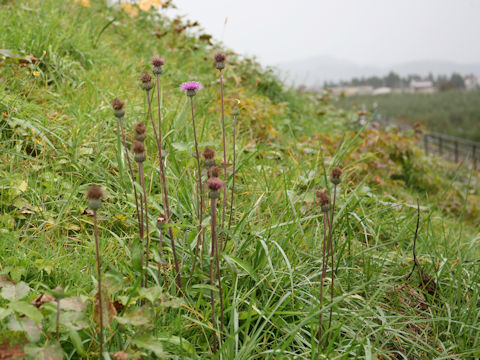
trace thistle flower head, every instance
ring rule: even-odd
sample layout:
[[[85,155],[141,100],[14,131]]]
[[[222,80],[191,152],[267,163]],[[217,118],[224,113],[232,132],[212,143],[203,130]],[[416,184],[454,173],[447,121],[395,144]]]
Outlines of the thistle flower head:
[[[219,51],[214,54],[214,58],[216,62],[223,62],[227,59],[226,58],[225,54]]]
[[[218,178],[218,177],[220,173],[220,168],[217,166],[215,165],[211,167],[208,170],[207,175],[208,173],[208,178]]]
[[[161,214],[157,217],[157,227],[159,230],[163,230],[165,228],[166,222],[167,219],[166,219],[165,215]]]
[[[201,90],[203,87],[201,83],[193,81],[191,81],[189,82],[181,83],[180,88],[182,91],[186,91],[188,96],[193,97],[191,96],[195,96],[197,90]]]
[[[208,179],[207,183],[207,187],[212,191],[216,191],[220,190],[223,186],[222,181],[219,179],[215,177],[211,177],[213,178]]]
[[[157,55],[156,55],[152,58],[151,63],[153,66],[153,73],[156,75],[158,75],[162,73],[163,71],[162,65],[163,66],[165,62],[164,58],[162,58]]]
[[[142,83],[141,86],[143,90],[148,91],[152,89],[153,87],[152,79],[152,75],[150,73],[146,72],[145,72],[141,74],[140,79]]]
[[[114,109],[114,113],[117,118],[120,118],[124,116],[125,112],[123,108],[124,108],[125,102],[118,98],[115,98],[112,102],[112,108]]]
[[[215,53],[214,57],[216,64],[216,69],[221,70],[225,68],[225,61],[226,57],[222,52],[219,52]]]
[[[97,210],[101,205],[101,200],[104,196],[103,190],[98,186],[97,185],[93,185],[88,188],[88,189],[86,193],[86,197],[88,201],[88,205],[90,209],[95,210]]]
[[[338,185],[341,181],[340,176],[341,178],[342,172],[342,171],[340,168],[336,167],[332,169],[331,174],[331,182],[336,185]]]
[[[143,143],[139,141],[135,141],[132,148],[132,152],[134,153],[134,158],[136,162],[140,163],[144,162],[146,158],[146,154],[145,153],[146,149]]]
[[[154,56],[153,56],[151,60],[151,64],[155,67],[160,67],[164,65],[165,61],[165,59],[160,57],[161,56],[156,55]]]
[[[144,134],[146,131],[146,125],[142,122],[137,122],[134,127],[134,131],[138,134]]]
[[[205,160],[210,160],[214,158],[216,154],[215,150],[209,147],[206,147],[203,152],[202,154]]]
[[[324,190],[318,191],[316,194],[317,199],[318,203],[321,207],[323,212],[328,212],[330,208],[330,197],[325,189]]]

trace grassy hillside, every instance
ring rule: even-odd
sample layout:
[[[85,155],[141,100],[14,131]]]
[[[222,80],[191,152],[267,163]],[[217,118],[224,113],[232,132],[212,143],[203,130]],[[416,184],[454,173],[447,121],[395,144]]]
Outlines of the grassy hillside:
[[[339,101],[338,105],[350,109],[361,109],[364,104],[369,110],[376,102],[378,106],[378,111],[382,116],[395,122],[406,123],[412,124],[418,122],[424,125],[430,130],[476,141],[480,141],[480,101],[480,90],[467,91],[453,90],[431,94],[395,94],[376,96],[357,96],[344,98]]]
[[[110,317],[107,321],[105,351],[113,358],[174,358],[275,359],[350,358],[407,359],[460,359],[480,357],[479,318],[479,231],[480,201],[479,176],[468,169],[425,156],[415,145],[415,133],[409,136],[356,127],[356,114],[334,106],[328,97],[294,93],[254,62],[226,50],[225,94],[228,159],[232,161],[232,108],[239,103],[235,199],[232,226],[225,234],[226,246],[220,259],[226,325],[219,354],[211,354],[212,334],[210,295],[213,289],[219,310],[218,288],[209,286],[209,217],[204,221],[206,243],[201,260],[190,279],[198,229],[196,213],[196,163],[188,98],[177,87],[186,80],[202,81],[204,87],[195,98],[198,134],[201,148],[209,146],[222,153],[218,74],[211,56],[220,48],[209,44],[196,28],[145,11],[132,18],[118,8],[107,8],[102,1],[91,1],[91,8],[72,1],[51,0],[0,0],[1,47],[0,80],[0,357],[8,357],[8,352],[39,358],[47,354],[53,358],[98,358],[99,352],[95,306],[96,276],[93,224],[84,195],[90,184],[101,184],[107,194],[99,213],[100,248]],[[110,103],[115,96],[127,100],[125,125],[130,143],[133,125],[142,120],[149,124],[145,168],[152,243],[148,288],[141,288],[135,251],[138,240],[134,198]],[[150,70],[149,58],[157,53],[166,58],[161,86],[166,173],[176,245],[182,264],[183,293],[176,294],[172,250],[166,233],[161,247],[167,262],[157,277],[160,241],[155,218],[164,212],[154,138],[148,118],[147,100],[140,86],[140,72]],[[326,272],[323,307],[319,303],[324,215],[315,201],[315,192],[324,188],[333,191],[329,173],[335,165],[344,169],[338,191],[334,226],[335,284],[332,302],[330,296],[331,270]],[[424,271],[436,285],[436,291],[428,291],[418,271],[406,279],[413,263],[412,248],[417,219],[416,198],[421,204],[416,255]],[[56,341],[56,305],[38,298],[61,284],[68,298],[60,315],[60,341]],[[317,335],[320,312],[326,320],[333,308],[332,324],[319,345]],[[224,181],[230,193],[233,180],[231,173]],[[37,298],[38,308],[28,304]]]

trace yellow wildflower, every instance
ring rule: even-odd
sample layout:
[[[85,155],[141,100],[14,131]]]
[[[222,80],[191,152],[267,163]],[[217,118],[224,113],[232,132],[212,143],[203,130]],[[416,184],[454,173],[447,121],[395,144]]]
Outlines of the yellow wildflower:
[[[139,9],[131,4],[127,2],[121,2],[121,8],[132,18],[137,16],[139,12]]]
[[[39,71],[35,71],[32,73],[34,77],[38,77],[40,74],[40,72]]]
[[[144,11],[148,11],[152,8],[152,4],[150,0],[140,0],[137,5],[140,9],[140,10]]]

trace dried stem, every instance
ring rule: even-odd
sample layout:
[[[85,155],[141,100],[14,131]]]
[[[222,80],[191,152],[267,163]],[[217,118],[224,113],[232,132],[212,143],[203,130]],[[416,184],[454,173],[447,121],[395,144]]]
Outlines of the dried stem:
[[[228,228],[229,229],[230,229],[232,221],[233,213],[234,199],[235,181],[236,159],[236,132],[237,114],[234,115],[233,124],[233,162],[232,167],[233,165],[232,174],[232,181],[231,198],[230,202],[231,202],[229,219]]]
[[[194,109],[193,96],[190,96],[191,110],[193,130],[195,147],[195,151],[197,163],[197,175],[198,187],[199,191],[197,195],[197,204],[199,225],[197,245],[201,238],[202,231],[203,211],[203,190],[201,169],[200,160],[200,155],[198,147],[198,143],[197,139],[195,118],[194,113]],[[198,245],[196,248],[194,259],[194,263],[190,277],[192,277],[196,259],[198,252]]]
[[[223,188],[223,196],[222,215],[222,219],[221,226],[222,230],[224,229],[225,219],[226,206],[227,192],[227,169],[226,146],[225,122],[224,101],[224,96],[223,75],[223,71],[221,68],[220,73],[220,86],[221,102],[222,124],[222,129],[223,151],[223,155],[224,177],[224,181],[225,185]],[[222,250],[223,246],[222,243],[223,235],[220,238],[220,247]]]
[[[211,216],[212,238],[211,250],[210,273],[210,284],[212,287],[215,285],[214,276],[214,269],[213,271],[214,263],[214,258],[216,254],[216,245],[215,247],[216,239],[216,199],[212,198],[211,201]],[[215,301],[213,289],[209,292],[211,293],[211,299],[212,321],[212,326],[215,332],[214,334],[213,341],[212,352],[215,353],[217,352],[216,318],[215,307]]]
[[[322,270],[320,284],[320,305],[319,324],[319,328],[318,337],[319,345],[321,342],[322,335],[323,319],[322,307],[323,305],[323,286],[326,275],[327,264],[328,260],[326,261],[327,236],[327,229],[329,226],[328,213],[324,211],[324,224],[323,239]]]
[[[100,354],[99,358],[102,358],[103,350],[103,311],[102,294],[101,271],[100,253],[99,246],[98,232],[97,219],[97,210],[93,210],[94,218],[94,232],[96,251],[97,272],[98,292],[99,311],[100,319],[100,337],[99,342],[100,350]]]
[[[146,192],[145,181],[143,162],[139,162],[139,181],[142,188],[143,194],[143,198],[145,214],[146,237],[145,256],[145,276],[143,286],[147,287],[148,276],[149,254],[149,247],[150,243],[149,234],[149,223],[148,208]]]
[[[152,124],[157,145],[160,165],[160,169],[161,183],[164,201],[164,205],[167,225],[171,224],[170,223],[170,210],[169,205],[168,194],[166,184],[165,173],[162,152],[162,146],[161,127],[158,130],[158,134],[154,123],[151,102],[150,95],[150,91],[146,91],[148,103],[150,119]],[[176,280],[177,290],[181,292],[182,284],[180,272],[180,266],[178,260],[173,233],[171,226],[168,226],[169,234],[176,272]],[[157,78],[157,93],[159,87]],[[158,123],[161,125],[161,117]]]

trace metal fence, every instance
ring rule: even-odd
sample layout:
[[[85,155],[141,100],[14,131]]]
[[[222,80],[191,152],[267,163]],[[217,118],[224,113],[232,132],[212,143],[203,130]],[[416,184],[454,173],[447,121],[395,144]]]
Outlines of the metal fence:
[[[474,170],[477,170],[477,166],[480,159],[480,143],[439,133],[431,132],[423,135],[424,148],[427,155],[433,153],[441,155],[450,160],[457,162],[462,161],[466,161],[472,164]]]

